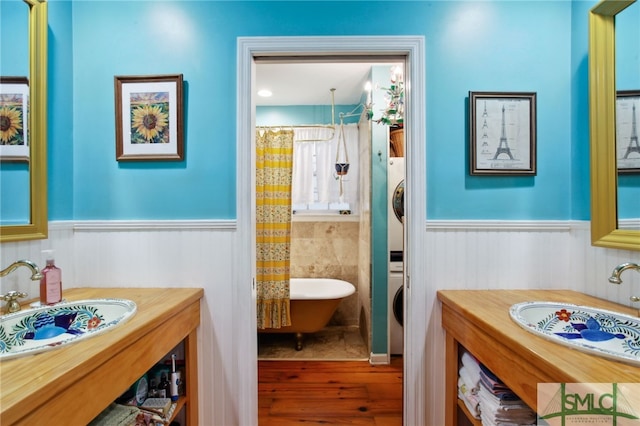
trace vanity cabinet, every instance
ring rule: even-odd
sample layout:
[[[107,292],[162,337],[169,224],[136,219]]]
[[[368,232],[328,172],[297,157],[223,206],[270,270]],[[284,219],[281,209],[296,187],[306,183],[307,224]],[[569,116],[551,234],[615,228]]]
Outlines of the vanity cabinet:
[[[442,306],[442,325],[446,332],[445,401],[445,420],[447,426],[471,424],[480,424],[463,408],[464,404],[458,401],[457,387],[460,355],[463,348],[472,354],[507,385],[532,409],[537,410],[537,383],[640,383],[640,367],[588,354],[547,340],[523,329],[510,318],[509,309],[513,304],[530,301],[562,302],[601,308],[634,316],[638,316],[638,310],[569,290],[442,290],[437,293]]]
[[[129,320],[109,331],[82,341],[41,353],[0,362],[0,422],[3,426],[23,424],[82,425],[88,423],[123,393],[168,353],[180,343],[184,344],[185,358],[184,378],[186,385],[186,395],[180,398],[176,411],[184,410],[187,426],[198,425],[197,327],[200,323],[200,301],[204,290],[195,288],[77,288],[65,290],[63,295],[66,300],[76,300],[106,298],[119,298],[133,300],[137,305],[137,311]]]

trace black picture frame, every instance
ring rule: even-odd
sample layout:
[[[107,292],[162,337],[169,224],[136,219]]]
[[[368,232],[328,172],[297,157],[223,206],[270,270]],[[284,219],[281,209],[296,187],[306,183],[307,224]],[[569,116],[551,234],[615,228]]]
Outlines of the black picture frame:
[[[473,92],[469,91],[470,121],[470,175],[536,175],[537,171],[536,152],[536,92]]]
[[[623,174],[640,173],[640,145],[638,139],[637,126],[637,122],[640,115],[640,90],[625,90],[616,92],[616,151],[617,169],[619,174]]]

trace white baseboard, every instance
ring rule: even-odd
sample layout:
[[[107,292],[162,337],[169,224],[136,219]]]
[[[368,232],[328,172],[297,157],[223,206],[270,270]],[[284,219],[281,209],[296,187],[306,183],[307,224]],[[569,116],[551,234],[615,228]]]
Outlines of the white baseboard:
[[[390,363],[390,359],[389,354],[386,353],[378,354],[371,353],[369,361],[371,365],[386,365]]]

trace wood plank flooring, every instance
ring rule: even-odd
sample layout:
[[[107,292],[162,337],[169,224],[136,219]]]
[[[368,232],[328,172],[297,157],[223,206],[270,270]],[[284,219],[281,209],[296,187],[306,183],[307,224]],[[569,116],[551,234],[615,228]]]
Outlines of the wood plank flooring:
[[[370,365],[368,361],[258,361],[258,393],[259,425],[264,426],[312,425],[317,424],[328,425],[357,425],[394,426],[402,425],[402,403],[403,361],[402,357],[393,357],[390,365]]]

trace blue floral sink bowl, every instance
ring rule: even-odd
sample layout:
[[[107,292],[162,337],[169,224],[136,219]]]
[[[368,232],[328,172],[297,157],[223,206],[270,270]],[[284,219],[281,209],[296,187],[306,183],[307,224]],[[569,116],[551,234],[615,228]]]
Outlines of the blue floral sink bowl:
[[[619,361],[640,365],[640,318],[597,308],[563,303],[535,301],[516,304],[510,307],[510,316],[515,322],[526,330],[557,343],[600,356]]]
[[[126,321],[134,315],[137,309],[136,304],[130,300],[120,299],[91,299],[71,302],[62,302],[55,305],[23,310],[15,313],[0,316],[0,361],[17,357],[38,353],[83,340],[110,330]]]

